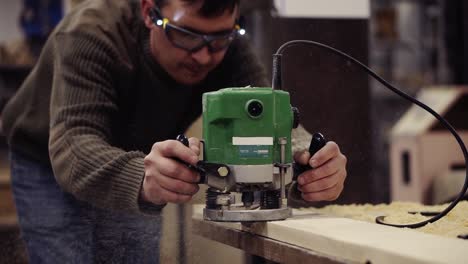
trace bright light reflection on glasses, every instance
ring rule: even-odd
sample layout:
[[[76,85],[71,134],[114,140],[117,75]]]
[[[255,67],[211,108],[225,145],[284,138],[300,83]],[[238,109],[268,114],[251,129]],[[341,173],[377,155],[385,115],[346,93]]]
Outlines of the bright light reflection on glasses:
[[[245,29],[241,28],[237,23],[232,30],[225,31],[214,34],[201,34],[188,29],[183,28],[170,23],[168,19],[162,16],[160,10],[155,7],[150,10],[150,18],[154,24],[163,28],[166,35],[170,42],[175,46],[190,52],[195,52],[206,46],[210,52],[216,52],[225,50],[238,35],[245,35],[246,33]]]

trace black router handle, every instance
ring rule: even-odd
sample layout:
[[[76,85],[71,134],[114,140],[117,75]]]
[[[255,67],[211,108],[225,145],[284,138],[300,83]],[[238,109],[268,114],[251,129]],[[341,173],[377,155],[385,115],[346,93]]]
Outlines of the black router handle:
[[[309,152],[311,156],[311,157],[316,153],[322,148],[325,146],[327,141],[323,135],[324,134],[318,133],[314,133],[312,137],[311,142],[309,148]]]
[[[327,142],[326,138],[322,134],[317,132],[313,134],[308,151],[309,151],[311,157],[316,153],[322,148],[324,147]],[[302,164],[295,163],[294,170],[294,174],[293,181],[297,180],[298,175],[302,173],[307,170],[312,169],[312,168],[309,164],[305,165],[300,165]]]
[[[181,159],[176,159],[177,161],[182,163],[186,165],[187,167],[196,171],[200,174],[200,179],[198,183],[197,181],[198,184],[205,183],[206,179],[205,170],[200,166],[199,166],[202,162],[199,161],[197,165],[198,166],[194,166],[185,162],[180,160]],[[184,146],[189,147],[189,141],[187,137],[183,134],[179,134],[178,136],[177,134],[176,140],[182,143]]]
[[[177,134],[176,140],[180,142],[187,147],[189,147],[189,142],[187,137],[183,134],[179,134],[178,136]]]

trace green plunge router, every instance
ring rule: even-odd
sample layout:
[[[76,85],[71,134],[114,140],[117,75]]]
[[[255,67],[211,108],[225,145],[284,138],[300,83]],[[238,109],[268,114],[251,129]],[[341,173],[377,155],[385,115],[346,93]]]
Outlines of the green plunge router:
[[[229,169],[218,174],[206,177],[205,183],[211,187],[207,190],[206,205],[204,212],[205,219],[219,221],[261,221],[285,219],[291,215],[291,209],[286,206],[285,199],[285,183],[292,180],[291,130],[297,126],[297,116],[290,104],[290,98],[287,92],[270,88],[247,88],[227,88],[215,92],[205,93],[203,97],[203,119],[204,161],[211,163],[226,164]],[[236,204],[235,197],[231,192],[242,193],[242,203]],[[256,191],[261,196],[259,204],[254,203]]]
[[[285,185],[293,181],[293,164],[291,142],[291,135],[292,129],[297,127],[299,122],[298,110],[290,105],[290,97],[288,92],[271,88],[249,87],[242,88],[227,88],[203,94],[203,159],[195,166],[188,165],[199,172],[201,176],[200,182],[209,185],[206,195],[206,206],[204,210],[204,216],[205,220],[246,222],[251,221],[265,221],[282,220],[291,216],[292,210],[287,206]],[[316,133],[313,137],[309,151],[315,152],[324,145],[325,140],[321,134]],[[188,140],[182,135],[177,139],[188,146]]]

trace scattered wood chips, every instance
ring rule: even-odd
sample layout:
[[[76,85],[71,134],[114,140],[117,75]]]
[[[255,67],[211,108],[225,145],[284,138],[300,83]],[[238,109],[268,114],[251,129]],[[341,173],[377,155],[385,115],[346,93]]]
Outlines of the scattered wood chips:
[[[299,210],[310,210],[321,214],[337,216],[374,223],[377,216],[385,215],[385,222],[395,224],[408,224],[420,222],[431,218],[418,214],[411,214],[407,212],[440,212],[446,208],[448,204],[429,206],[416,203],[406,202],[394,202],[390,204],[382,204],[374,205],[368,204],[358,205],[354,204],[348,205],[330,205],[320,209],[314,208],[304,208]],[[433,223],[428,224],[423,227],[414,230],[422,231],[423,232],[448,237],[455,237],[468,234],[468,201],[461,201],[444,217]]]

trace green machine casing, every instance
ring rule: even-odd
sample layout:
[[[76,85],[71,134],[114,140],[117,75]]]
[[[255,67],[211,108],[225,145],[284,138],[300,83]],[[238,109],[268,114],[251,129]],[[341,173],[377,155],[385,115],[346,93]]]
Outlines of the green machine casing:
[[[218,183],[213,186],[228,191],[235,190],[239,191],[239,186],[245,188],[248,184],[253,188],[260,184],[263,188],[270,183],[274,182],[274,165],[282,163],[292,164],[291,143],[291,132],[293,127],[294,117],[290,102],[289,93],[282,90],[274,90],[270,88],[244,87],[246,88],[227,88],[203,94],[203,120],[204,160],[208,162],[228,164],[234,173],[233,178],[226,181],[224,188]],[[282,159],[280,139],[285,140],[283,161]],[[264,165],[263,169],[254,169],[256,165]],[[278,185],[273,184],[270,188],[275,189]],[[251,175],[240,175],[246,173]]]

